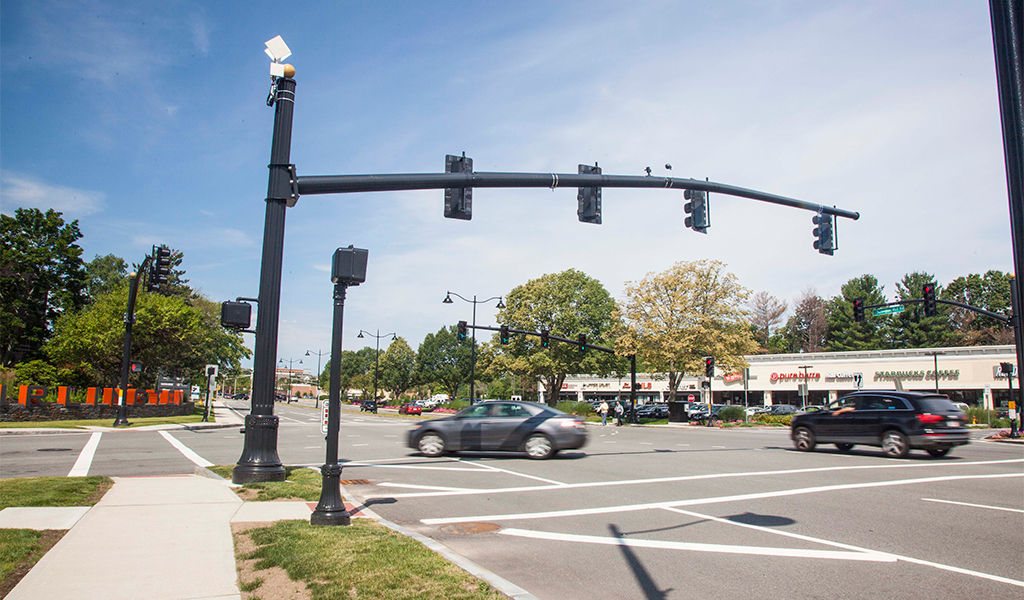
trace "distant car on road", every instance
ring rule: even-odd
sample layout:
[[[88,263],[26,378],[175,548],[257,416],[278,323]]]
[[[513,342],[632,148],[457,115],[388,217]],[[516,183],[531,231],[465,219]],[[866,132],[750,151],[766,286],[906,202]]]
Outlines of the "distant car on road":
[[[422,407],[421,407],[415,403],[407,403],[399,407],[398,412],[400,414],[413,415],[417,415],[422,414]]]
[[[787,404],[771,405],[767,413],[766,414],[783,416],[797,413],[799,410],[796,406]]]
[[[818,443],[834,443],[840,451],[848,451],[855,445],[879,446],[887,456],[904,458],[911,449],[924,449],[934,457],[944,456],[955,446],[970,443],[965,416],[946,396],[923,392],[877,391],[866,390],[853,393],[840,399],[823,411],[797,414],[791,421],[791,437],[797,450],[812,451]]]
[[[232,399],[239,400],[249,400],[250,398],[248,393],[237,393],[232,396]]]
[[[360,405],[360,412],[370,412],[376,414],[378,411],[378,406],[376,401],[372,399],[365,399]]]
[[[571,415],[539,403],[502,401],[488,401],[473,405],[449,417],[424,421],[413,426],[408,435],[408,446],[432,458],[447,452],[466,451],[501,451],[524,452],[532,459],[546,459],[565,449],[581,448],[587,442],[587,431],[581,417]]]

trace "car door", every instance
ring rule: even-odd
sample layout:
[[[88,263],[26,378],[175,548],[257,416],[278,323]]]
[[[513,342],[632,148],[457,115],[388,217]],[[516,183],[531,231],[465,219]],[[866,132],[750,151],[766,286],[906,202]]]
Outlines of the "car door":
[[[875,444],[879,442],[883,424],[888,417],[887,413],[895,409],[902,401],[898,398],[875,395],[858,396],[857,409],[852,413],[853,417],[852,421],[855,434],[860,443]]]
[[[829,411],[810,416],[811,422],[817,425],[816,432],[818,440],[822,442],[845,443],[855,443],[854,415],[857,401],[857,397],[847,397],[842,399],[835,404],[831,405]]]
[[[874,397],[870,407],[871,409],[865,416],[864,426],[865,430],[864,436],[873,443],[880,443],[882,432],[892,424],[901,422],[913,408],[903,399],[895,396],[880,395]]]
[[[493,405],[489,404],[479,404],[463,411],[460,415],[456,429],[457,437],[454,441],[458,450],[480,450],[483,446],[483,436],[484,426],[491,416]]]
[[[528,429],[527,422],[531,415],[522,405],[514,403],[495,403],[492,415],[484,421],[483,438],[483,447],[487,450],[500,450],[513,451],[517,450]]]

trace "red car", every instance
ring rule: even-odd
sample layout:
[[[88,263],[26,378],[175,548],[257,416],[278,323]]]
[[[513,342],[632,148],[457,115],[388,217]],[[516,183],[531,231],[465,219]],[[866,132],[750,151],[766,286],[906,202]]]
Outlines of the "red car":
[[[401,414],[414,415],[418,415],[422,414],[422,409],[420,406],[408,404],[404,404],[399,408],[398,413]]]

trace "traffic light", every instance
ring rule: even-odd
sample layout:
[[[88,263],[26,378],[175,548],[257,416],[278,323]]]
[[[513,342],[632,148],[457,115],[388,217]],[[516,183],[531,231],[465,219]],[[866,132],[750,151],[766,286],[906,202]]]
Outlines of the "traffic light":
[[[457,326],[458,336],[458,341],[464,341],[467,336],[467,321],[459,321]]]
[[[600,187],[580,187],[578,190],[578,218],[580,222],[602,224],[602,216],[601,197],[602,191]],[[578,170],[578,174],[593,174],[600,175],[602,171],[596,162],[592,167],[588,165],[579,165]]]
[[[710,356],[704,358],[705,371],[705,375],[709,380],[714,377],[715,358]]]
[[[466,187],[464,188],[445,188],[444,199],[444,217],[465,220],[472,220],[472,188]],[[461,157],[452,155],[445,155],[445,173],[473,173],[473,161],[463,153]]]
[[[816,225],[813,234],[816,238],[812,246],[822,254],[833,255],[835,247],[834,242],[832,216],[820,212],[812,218],[812,223]]]
[[[578,334],[578,348],[581,352],[586,350],[586,341],[587,339],[585,334]]]
[[[853,301],[853,310],[854,318],[855,322],[862,322],[865,320],[864,311],[864,300],[859,298]]]
[[[500,344],[507,344],[509,341],[509,327],[506,325],[500,325]]]
[[[932,317],[937,315],[937,309],[935,295],[935,288],[933,284],[923,284],[923,291],[924,311],[926,317]]]
[[[707,233],[707,229],[710,225],[709,220],[707,194],[703,191],[687,189],[684,192],[684,199],[689,200],[684,206],[684,211],[692,216],[685,217],[685,226],[701,233]]]
[[[540,335],[541,347],[545,348],[549,347],[550,341],[550,334],[549,330],[543,329],[540,331]]]
[[[149,280],[147,286],[148,291],[155,291],[162,283],[167,283],[170,272],[170,263],[171,251],[167,247],[154,245],[152,249],[152,262],[149,273]]]

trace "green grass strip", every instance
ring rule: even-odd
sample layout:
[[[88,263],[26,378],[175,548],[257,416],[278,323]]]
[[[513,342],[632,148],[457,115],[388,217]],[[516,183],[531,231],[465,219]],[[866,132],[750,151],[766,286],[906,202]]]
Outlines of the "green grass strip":
[[[66,420],[52,421],[4,422],[0,423],[0,428],[14,429],[21,428],[80,428],[90,426],[113,427],[114,418],[101,419]],[[152,425],[197,423],[202,421],[202,414],[195,415],[160,417],[134,418],[129,417],[129,427],[138,427]],[[211,413],[210,422],[215,421]]]
[[[305,582],[315,600],[370,598],[385,600],[498,600],[506,597],[416,541],[369,520],[355,519],[350,527],[315,527],[304,521],[278,521],[273,526],[246,531],[258,548],[241,559],[257,559],[256,570],[277,566],[284,569],[292,580]]]
[[[88,477],[46,477],[1,479],[0,484],[0,510],[9,507],[46,507],[91,506],[96,504],[113,484],[111,478],[98,476]]]

